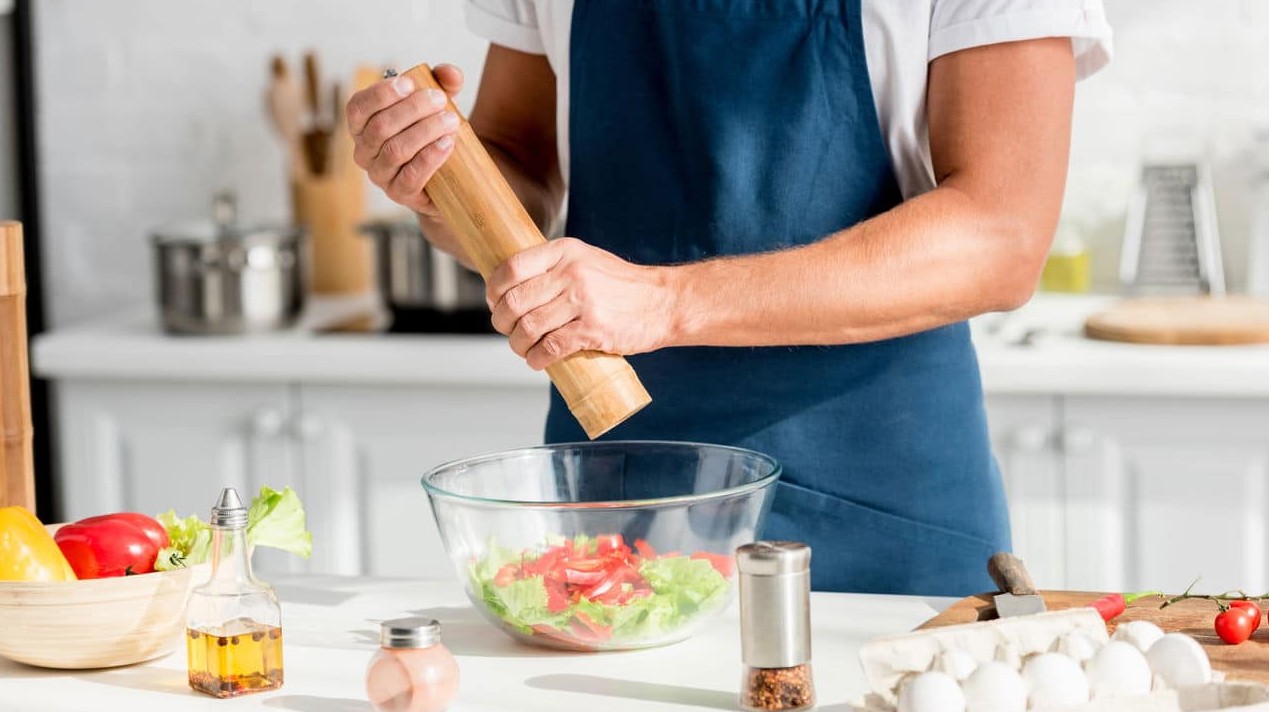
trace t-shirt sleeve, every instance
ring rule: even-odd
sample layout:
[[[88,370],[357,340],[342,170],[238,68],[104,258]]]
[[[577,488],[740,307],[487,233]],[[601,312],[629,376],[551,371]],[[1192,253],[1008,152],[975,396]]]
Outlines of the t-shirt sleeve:
[[[465,7],[468,28],[493,43],[531,54],[545,54],[545,49],[539,29],[535,0],[467,0]]]
[[[934,0],[932,13],[928,59],[977,46],[1049,37],[1071,37],[1078,78],[1084,78],[1105,67],[1112,55],[1112,31],[1106,19],[1102,0]]]

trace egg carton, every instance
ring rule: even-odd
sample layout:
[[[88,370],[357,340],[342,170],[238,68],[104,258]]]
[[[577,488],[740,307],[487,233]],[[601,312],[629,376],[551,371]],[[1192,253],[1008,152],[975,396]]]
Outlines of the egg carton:
[[[1140,697],[1099,700],[1076,706],[1046,708],[1041,712],[1217,712],[1269,712],[1269,689],[1259,684],[1224,682],[1171,690],[1156,691]],[[894,707],[883,704],[874,698],[856,703],[849,708],[854,712],[894,712]]]
[[[1110,641],[1104,621],[1093,608],[1078,608],[1061,611],[928,629],[874,639],[862,647],[860,658],[870,689],[866,697],[852,704],[853,712],[895,712],[898,701],[896,691],[905,678],[931,669],[940,655],[952,650],[966,653],[977,663],[1001,659],[1002,650],[1015,657],[1013,665],[1030,655],[1052,651],[1061,639],[1076,633],[1100,647]],[[1212,672],[1212,683],[1176,689],[1159,689],[1144,695],[1093,701],[1073,706],[1046,708],[1045,712],[1205,712],[1209,710],[1239,710],[1247,712],[1269,712],[1269,688],[1254,683],[1227,683],[1219,672]]]

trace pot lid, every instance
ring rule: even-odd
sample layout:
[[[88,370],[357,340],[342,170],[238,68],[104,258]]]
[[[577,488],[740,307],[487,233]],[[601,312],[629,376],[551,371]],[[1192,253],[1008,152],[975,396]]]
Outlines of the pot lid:
[[[271,244],[293,241],[299,238],[303,232],[299,227],[280,225],[246,225],[238,222],[236,197],[230,190],[215,193],[211,218],[188,220],[169,224],[155,231],[153,239],[156,244],[190,244],[199,245],[223,242],[260,244],[264,243]]]

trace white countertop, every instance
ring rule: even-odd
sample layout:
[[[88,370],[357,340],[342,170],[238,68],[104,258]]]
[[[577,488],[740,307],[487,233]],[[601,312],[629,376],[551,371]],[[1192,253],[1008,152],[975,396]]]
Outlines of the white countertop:
[[[152,310],[144,307],[82,325],[62,329],[33,338],[33,369],[39,376],[54,379],[87,379],[465,385],[545,387],[547,377],[526,367],[499,336],[321,333],[322,328],[372,307],[369,298],[313,300],[300,325],[286,332],[246,337],[169,336],[161,332]],[[985,389],[990,394],[1037,393],[1112,395],[1164,395],[1220,397],[1269,397],[1269,346],[1194,347],[1133,345],[1092,341],[1081,336],[1084,317],[1112,301],[1114,297],[1041,294],[1017,312],[982,316],[972,322]],[[1031,330],[1030,345],[1017,343]]]
[[[91,672],[40,670],[0,660],[0,710],[18,712],[128,710],[135,712],[182,710],[294,710],[302,712],[370,712],[363,686],[364,669],[377,643],[377,621],[410,613],[433,616],[442,622],[444,640],[459,661],[461,690],[451,712],[550,711],[565,709],[602,709],[608,712],[707,709],[735,710],[741,672],[737,610],[735,606],[694,638],[672,646],[644,651],[592,654],[557,653],[519,645],[479,618],[456,584],[327,577],[277,578],[276,582],[283,606],[285,684],[281,690],[220,701],[189,690],[183,650],[141,666]],[[912,629],[952,603],[950,599],[816,593],[812,595],[814,671],[821,712],[842,712],[866,691],[857,651],[867,639]]]

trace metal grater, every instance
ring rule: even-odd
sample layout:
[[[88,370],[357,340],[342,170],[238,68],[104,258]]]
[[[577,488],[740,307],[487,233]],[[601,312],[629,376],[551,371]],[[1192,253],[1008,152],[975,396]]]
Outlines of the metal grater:
[[[1225,294],[1224,277],[1210,174],[1205,164],[1151,164],[1143,167],[1141,184],[1130,201],[1121,256],[1120,279],[1123,291],[1133,294]]]

